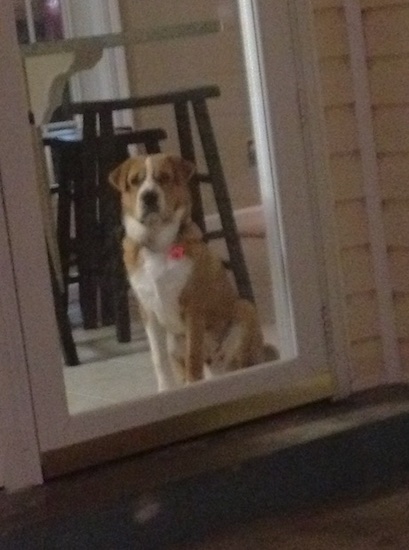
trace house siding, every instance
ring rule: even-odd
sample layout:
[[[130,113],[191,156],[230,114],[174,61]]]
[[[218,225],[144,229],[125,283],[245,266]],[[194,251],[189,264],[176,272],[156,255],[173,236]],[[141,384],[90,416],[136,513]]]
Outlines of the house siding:
[[[385,367],[379,319],[379,303],[374,274],[374,266],[362,172],[361,154],[357,137],[353,83],[350,61],[346,19],[342,0],[313,0],[315,32],[321,75],[332,192],[336,214],[348,324],[354,388],[359,389],[379,384]],[[409,69],[409,2],[385,0],[361,0],[361,6],[365,37],[373,123],[382,206],[382,219],[387,245],[388,261],[393,290],[393,301],[400,356],[404,371],[409,373],[409,284],[408,279],[409,257],[409,191],[407,183],[409,174],[409,103],[408,99]]]

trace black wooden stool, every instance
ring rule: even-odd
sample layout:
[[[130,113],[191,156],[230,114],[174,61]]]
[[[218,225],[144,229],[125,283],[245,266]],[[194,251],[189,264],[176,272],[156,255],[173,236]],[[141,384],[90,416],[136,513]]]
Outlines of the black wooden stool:
[[[206,101],[210,98],[220,97],[220,89],[216,86],[207,86],[149,96],[115,100],[75,103],[68,106],[69,115],[82,114],[84,122],[84,142],[89,142],[96,133],[96,121],[99,120],[101,141],[105,152],[100,173],[101,188],[115,158],[113,137],[113,113],[124,110],[134,110],[168,105],[173,108],[176,122],[181,156],[196,163],[196,157],[192,132],[192,123],[189,106],[192,107],[193,115],[198,131],[207,167],[207,173],[197,175],[192,182],[191,189],[193,201],[193,218],[203,232],[206,240],[224,238],[226,243],[229,256],[229,266],[233,271],[238,291],[241,297],[254,301],[254,296],[237,229],[215,137]],[[211,184],[222,226],[220,230],[211,232],[207,231],[200,189],[200,183]],[[88,146],[84,151],[84,169],[87,170],[86,178],[89,182],[95,167],[88,161],[96,156]]]

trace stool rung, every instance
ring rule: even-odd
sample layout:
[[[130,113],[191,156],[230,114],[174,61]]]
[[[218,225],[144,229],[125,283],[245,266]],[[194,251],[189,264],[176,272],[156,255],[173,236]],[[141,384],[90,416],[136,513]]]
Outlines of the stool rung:
[[[80,278],[79,274],[73,274],[75,275],[70,275],[68,276],[68,280],[69,284],[71,284],[79,282]]]
[[[224,238],[224,231],[222,230],[213,230],[215,231],[210,231],[205,234],[205,239],[206,241],[210,240],[221,239],[219,238]]]
[[[201,182],[202,183],[212,183],[213,181],[212,177],[208,174],[202,174],[198,173],[196,176],[197,181]]]

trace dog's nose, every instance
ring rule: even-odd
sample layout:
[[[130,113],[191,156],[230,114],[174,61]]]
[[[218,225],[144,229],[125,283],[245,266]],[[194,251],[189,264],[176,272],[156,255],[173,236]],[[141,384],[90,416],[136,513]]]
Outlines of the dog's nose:
[[[142,200],[145,206],[150,209],[156,209],[158,206],[158,196],[156,192],[154,191],[145,191],[142,196]]]

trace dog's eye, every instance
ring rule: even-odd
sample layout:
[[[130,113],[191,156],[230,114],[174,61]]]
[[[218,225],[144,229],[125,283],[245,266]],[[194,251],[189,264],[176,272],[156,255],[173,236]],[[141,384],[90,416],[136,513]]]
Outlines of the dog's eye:
[[[143,172],[139,172],[132,178],[131,183],[132,185],[136,185],[140,184],[144,181],[145,177],[145,175]]]
[[[170,182],[171,181],[171,177],[169,173],[165,172],[161,172],[163,173],[159,173],[157,177],[157,181],[162,184],[166,184]]]

